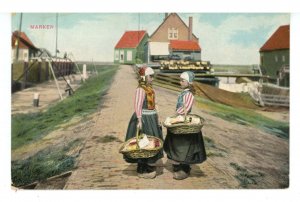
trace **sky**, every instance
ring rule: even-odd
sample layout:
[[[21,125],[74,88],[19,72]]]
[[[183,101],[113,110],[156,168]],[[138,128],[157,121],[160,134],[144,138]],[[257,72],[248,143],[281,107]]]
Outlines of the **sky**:
[[[199,43],[202,50],[202,60],[207,60],[214,64],[241,64],[246,65],[259,64],[259,49],[276,30],[279,26],[290,24],[290,13],[181,13],[177,13],[188,26],[188,17],[193,16],[193,32],[199,39]],[[125,32],[131,30],[146,30],[150,36],[164,20],[165,13],[150,13],[58,13],[58,31],[57,46],[60,53],[58,56],[62,56],[65,52],[73,54],[76,60],[95,61],[113,61],[113,53],[114,47]],[[36,47],[48,49],[54,55],[56,40],[56,13],[23,13],[22,20],[21,30],[27,34]],[[13,13],[11,19],[11,31],[18,30],[20,26],[20,13]],[[47,29],[34,29],[31,27],[37,25],[49,25],[53,28]]]

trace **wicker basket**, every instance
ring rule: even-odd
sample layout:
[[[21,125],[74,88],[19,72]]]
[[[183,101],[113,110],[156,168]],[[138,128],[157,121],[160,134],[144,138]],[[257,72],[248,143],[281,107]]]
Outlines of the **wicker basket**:
[[[185,121],[181,123],[177,123],[169,125],[165,124],[165,121],[163,124],[171,133],[176,134],[186,134],[199,133],[201,130],[203,126],[205,121],[204,118],[201,117],[195,114],[189,114],[185,117]],[[197,124],[189,122],[190,118],[198,118],[200,119],[200,123],[197,123]],[[173,118],[175,117],[170,117]]]
[[[156,141],[159,145],[153,148],[139,148],[138,143],[139,138],[144,135],[146,135],[147,134],[140,134],[140,132],[138,128],[136,137],[132,138],[128,140],[120,147],[119,152],[125,155],[130,158],[134,159],[141,158],[149,158],[154,156],[162,149],[163,143],[161,139],[156,137],[147,135],[147,139],[148,138],[150,142],[152,141]],[[133,141],[136,141],[136,149],[132,150],[126,150],[127,146]]]

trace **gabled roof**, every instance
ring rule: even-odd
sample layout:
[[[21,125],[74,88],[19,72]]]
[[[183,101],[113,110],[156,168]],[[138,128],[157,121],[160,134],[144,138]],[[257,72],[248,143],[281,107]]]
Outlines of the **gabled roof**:
[[[152,37],[161,27],[167,20],[171,15],[174,15],[178,17],[184,26],[188,29],[190,28],[186,25],[186,24],[180,17],[177,13],[170,13],[158,27],[151,35],[150,38],[152,38]],[[194,36],[197,40],[198,38],[193,34],[192,32],[193,38]]]
[[[16,45],[16,43],[15,43],[18,37],[18,33],[19,34],[20,40],[19,44],[19,48],[32,48],[37,49],[28,37],[24,32],[14,31],[12,35],[12,47],[15,47]]]
[[[288,25],[283,25],[285,26],[280,26],[266,42],[260,49],[260,52],[265,51],[269,51],[285,49],[289,49],[290,45],[290,26]]]
[[[177,40],[170,40],[170,47],[172,50],[176,50],[193,51],[201,51],[201,49],[198,43],[194,41]]]
[[[146,33],[146,31],[126,31],[123,35],[119,41],[116,45],[115,48],[136,48],[139,44],[145,35]]]

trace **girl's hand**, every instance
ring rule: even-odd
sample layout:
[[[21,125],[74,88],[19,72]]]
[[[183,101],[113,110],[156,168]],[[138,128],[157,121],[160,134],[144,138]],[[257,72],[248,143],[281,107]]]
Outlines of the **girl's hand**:
[[[140,117],[138,120],[137,128],[138,127],[140,129],[142,129],[142,121]]]

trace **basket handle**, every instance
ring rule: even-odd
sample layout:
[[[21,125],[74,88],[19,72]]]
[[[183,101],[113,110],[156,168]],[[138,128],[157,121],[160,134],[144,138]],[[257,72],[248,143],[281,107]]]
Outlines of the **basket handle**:
[[[139,139],[140,133],[141,132],[139,127],[137,127],[136,132],[136,139],[137,145],[137,149],[141,149],[139,148],[139,144],[137,143],[139,143]]]

